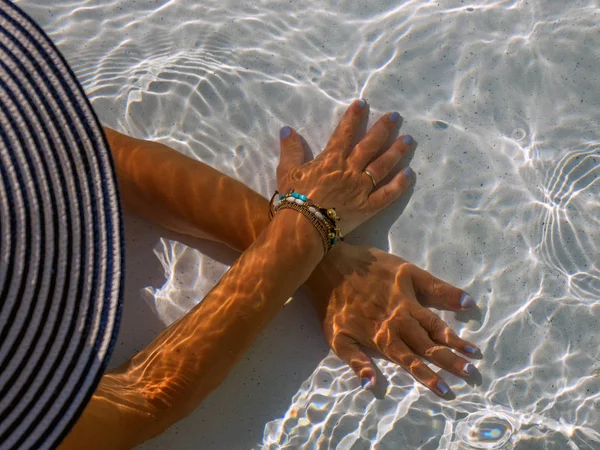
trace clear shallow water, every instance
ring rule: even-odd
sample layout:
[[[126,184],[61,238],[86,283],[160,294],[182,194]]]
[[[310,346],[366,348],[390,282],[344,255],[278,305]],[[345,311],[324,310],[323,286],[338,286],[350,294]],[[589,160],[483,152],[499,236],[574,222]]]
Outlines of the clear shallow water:
[[[285,405],[248,431],[240,431],[239,446],[224,446],[223,429],[208,429],[192,416],[185,425],[144,446],[148,448],[196,448],[199,441],[204,448],[479,449],[600,449],[600,190],[599,1],[408,1],[404,2],[264,1],[247,5],[233,1],[64,1],[26,0],[17,2],[48,31],[67,57],[105,124],[139,137],[159,140],[241,179],[266,196],[274,190],[279,127],[287,123],[300,131],[314,150],[321,149],[348,102],[360,96],[367,98],[375,115],[397,109],[404,117],[403,131],[413,135],[420,145],[411,163],[418,177],[411,199],[359,230],[355,240],[379,245],[468,290],[478,301],[481,313],[467,316],[444,313],[443,318],[482,348],[485,358],[477,363],[482,378],[472,386],[446,373],[457,399],[441,402],[391,363],[377,362],[388,383],[383,398],[361,391],[353,373],[331,353],[310,369],[294,396],[271,398]],[[155,251],[167,274],[165,284],[149,285],[146,294],[164,324],[169,323],[200,300],[227,267],[169,239],[158,242]],[[238,392],[249,390],[240,382]]]

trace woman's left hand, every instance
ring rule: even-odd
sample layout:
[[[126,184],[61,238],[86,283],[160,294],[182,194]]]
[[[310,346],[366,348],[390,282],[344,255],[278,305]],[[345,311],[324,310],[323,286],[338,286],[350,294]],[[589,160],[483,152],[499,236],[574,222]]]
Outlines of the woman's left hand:
[[[371,389],[376,384],[376,373],[373,364],[360,346],[374,349],[404,368],[416,379],[440,396],[449,392],[449,385],[422,361],[424,357],[441,368],[463,377],[473,374],[476,369],[469,361],[450,350],[454,349],[466,355],[472,356],[479,351],[474,344],[462,339],[436,314],[427,308],[431,306],[440,309],[465,310],[475,305],[472,298],[463,291],[434,277],[429,273],[398,257],[374,248],[361,247],[339,244],[324,260],[309,280],[308,285],[320,314],[327,342],[340,358],[346,362],[359,377],[364,388]]]
[[[296,131],[287,126],[280,129],[280,145],[281,151],[280,162],[277,169],[277,184],[282,193],[292,190],[303,194],[323,207],[335,209],[341,218],[337,223],[344,236],[397,199],[409,188],[413,177],[413,170],[407,167],[389,179],[398,163],[414,148],[413,138],[409,136],[395,137],[402,122],[399,112],[384,114],[363,136],[363,128],[368,121],[369,109],[365,100],[356,100],[349,106],[323,151],[310,161],[305,161],[305,152],[302,139]]]

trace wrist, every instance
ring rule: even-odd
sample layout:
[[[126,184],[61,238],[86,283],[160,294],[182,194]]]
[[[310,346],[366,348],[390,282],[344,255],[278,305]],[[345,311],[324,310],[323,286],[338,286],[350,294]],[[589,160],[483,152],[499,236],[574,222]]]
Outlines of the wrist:
[[[324,256],[311,274],[305,284],[311,295],[314,302],[320,302],[320,299],[328,297],[331,286],[337,282],[336,279],[339,279],[338,271],[336,268],[336,263],[340,258],[344,258],[344,253],[349,245],[345,243],[338,243]]]
[[[306,277],[310,274],[323,258],[324,252],[322,240],[320,235],[316,228],[312,225],[308,219],[301,214],[293,210],[282,210],[275,215],[268,229],[269,241],[277,242],[277,251],[283,251],[289,254],[289,258],[297,258],[295,261],[299,263],[305,263],[311,268]]]

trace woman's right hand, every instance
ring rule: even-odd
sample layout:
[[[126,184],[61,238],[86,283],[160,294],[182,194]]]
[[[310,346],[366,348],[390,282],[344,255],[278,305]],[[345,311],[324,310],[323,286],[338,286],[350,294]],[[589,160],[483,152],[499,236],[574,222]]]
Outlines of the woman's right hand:
[[[278,188],[281,193],[287,193],[291,189],[306,196],[324,208],[335,208],[340,218],[339,225],[343,235],[347,234],[398,198],[410,185],[413,175],[411,168],[405,168],[386,183],[381,183],[399,162],[412,148],[414,144],[411,136],[401,136],[389,145],[400,124],[401,116],[396,112],[387,114],[380,118],[370,130],[361,139],[360,132],[368,118],[368,106],[364,100],[357,100],[350,105],[323,151],[313,161],[305,162],[302,138],[291,127],[284,127],[280,130],[281,148],[280,162],[277,171]]]

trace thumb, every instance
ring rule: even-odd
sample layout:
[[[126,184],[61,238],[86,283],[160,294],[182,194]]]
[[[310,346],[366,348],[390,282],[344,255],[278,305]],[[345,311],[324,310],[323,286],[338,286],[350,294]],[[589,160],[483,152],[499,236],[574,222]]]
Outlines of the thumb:
[[[305,160],[304,153],[304,149],[300,135],[289,126],[284,126],[280,131],[280,161],[277,170],[277,177],[278,181],[284,177],[293,169],[303,164]]]
[[[363,389],[370,390],[374,388],[376,381],[376,371],[370,359],[355,340],[348,336],[343,334],[338,334],[335,339],[332,346],[339,358],[346,362],[359,378]]]

